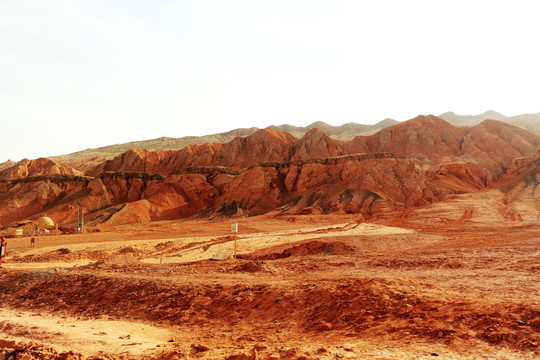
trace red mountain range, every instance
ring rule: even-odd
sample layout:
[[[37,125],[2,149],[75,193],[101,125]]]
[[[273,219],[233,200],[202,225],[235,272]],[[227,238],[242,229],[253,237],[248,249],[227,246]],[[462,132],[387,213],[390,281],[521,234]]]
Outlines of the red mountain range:
[[[77,218],[76,205],[83,205],[89,225],[131,223],[199,216],[209,217],[250,216],[274,211],[281,214],[326,213],[334,212],[356,213],[366,218],[381,215],[387,211],[421,206],[444,200],[448,195],[481,190],[489,186],[508,192],[507,201],[525,201],[519,194],[536,182],[540,137],[508,124],[489,119],[473,127],[455,127],[437,116],[422,116],[388,127],[370,136],[358,136],[348,141],[332,139],[320,129],[311,129],[299,139],[288,133],[268,128],[223,144],[190,145],[178,151],[130,150],[114,158],[94,165],[75,168],[46,159],[26,160],[5,167],[0,172],[0,225],[5,227],[17,221],[37,218],[46,214],[62,225],[74,226]]]

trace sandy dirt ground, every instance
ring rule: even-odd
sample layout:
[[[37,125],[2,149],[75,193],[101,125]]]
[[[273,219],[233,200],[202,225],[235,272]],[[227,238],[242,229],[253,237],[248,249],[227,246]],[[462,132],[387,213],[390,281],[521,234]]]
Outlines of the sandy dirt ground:
[[[102,228],[95,233],[38,237],[34,248],[29,248],[30,238],[8,239],[8,254],[0,270],[0,351],[6,359],[423,359],[540,359],[540,224],[508,220],[496,209],[476,209],[474,199],[456,199],[450,207],[440,206],[388,214],[365,224],[354,215],[264,216],[211,222],[199,219]],[[230,223],[238,221],[237,259],[231,258],[235,242]]]

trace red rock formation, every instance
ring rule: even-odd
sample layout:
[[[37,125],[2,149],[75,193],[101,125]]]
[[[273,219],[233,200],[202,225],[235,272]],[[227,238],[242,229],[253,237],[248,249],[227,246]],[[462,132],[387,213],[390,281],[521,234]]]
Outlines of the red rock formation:
[[[346,153],[359,153],[390,152],[399,155],[406,156],[417,157],[435,162],[447,161],[461,155],[461,144],[464,134],[462,129],[455,127],[447,122],[433,115],[419,116],[411,120],[386,128],[371,136],[361,136],[357,137],[347,144],[345,148]]]
[[[325,160],[266,166],[256,166],[237,175],[216,171],[212,172],[172,174],[166,177],[131,173],[110,173],[93,179],[79,177],[51,179],[21,183],[7,182],[0,184],[9,201],[4,201],[8,209],[19,211],[10,214],[0,210],[0,222],[4,224],[26,217],[38,217],[46,211],[56,222],[74,224],[77,204],[84,208],[87,224],[95,225],[101,223],[116,224],[181,218],[206,213],[213,216],[256,215],[275,210],[284,213],[321,212],[360,212],[367,218],[384,210],[417,206],[439,200],[447,193],[433,184],[409,160],[396,158],[389,154],[331,158]]]
[[[92,176],[95,174],[99,174],[103,171],[103,167],[105,162],[107,158],[97,156],[86,158],[74,158],[64,159],[60,156],[58,160],[54,159],[52,160],[58,162],[59,164],[67,166],[78,170],[87,175]],[[93,170],[97,167],[97,171]]]
[[[281,132],[268,128],[263,130],[258,131],[252,135],[244,138],[237,138],[229,143],[223,145],[223,149],[215,158],[215,162],[208,165],[218,165],[236,168],[246,168],[258,162],[280,162],[290,157],[290,148],[296,143],[298,139],[287,133]]]
[[[250,216],[265,213],[273,210],[280,206],[283,200],[283,195],[279,185],[280,180],[277,170],[273,167],[264,167],[256,166],[236,177],[228,185],[227,190],[220,196],[219,201],[220,204],[217,210],[219,215],[230,216],[230,215],[243,214]]]
[[[134,150],[125,153],[93,170],[89,175],[95,176],[105,171],[117,172],[121,171],[169,174],[189,167],[206,166],[222,166],[240,169],[255,165],[262,162],[286,162],[361,153],[389,152],[414,159],[416,164],[425,169],[437,164],[461,162],[468,163],[476,163],[494,173],[496,178],[500,177],[513,158],[525,155],[536,150],[540,145],[539,137],[507,124],[494,121],[486,121],[472,128],[458,128],[439,118],[429,115],[416,118],[385,129],[371,136],[360,136],[348,142],[332,139],[319,129],[312,129],[299,140],[288,134],[270,129],[260,130],[249,136],[235,139],[227,144],[210,144],[190,146],[176,152],[153,152]]]
[[[0,172],[0,179],[18,179],[30,177],[55,174],[74,175],[82,176],[84,174],[78,170],[65,166],[59,164],[51,160],[45,158],[41,158],[36,160],[32,160],[24,159],[10,167],[6,168]]]
[[[63,208],[65,204],[60,204],[68,193],[78,193],[84,186],[84,181],[80,180],[68,181],[67,178],[74,179],[76,177],[68,177],[63,175],[58,177],[52,176],[48,178],[35,177],[28,181],[4,181],[0,182],[0,194],[2,194],[0,201],[2,205],[0,208],[0,226],[8,224],[11,222],[31,218],[37,219],[39,214],[45,215],[52,207],[57,206]],[[58,180],[50,180],[49,178],[57,179]]]
[[[291,160],[305,160],[317,158],[325,158],[343,155],[343,146],[344,142],[330,138],[330,137],[320,129],[316,128],[307,132],[293,147],[292,152]]]
[[[146,172],[168,174],[188,167],[201,166],[223,166],[237,168],[245,168],[260,162],[282,161],[290,157],[290,150],[297,140],[291,135],[268,128],[269,129],[260,130],[247,137],[239,137],[226,144],[216,144],[190,145],[178,151],[172,152],[166,156],[156,161],[148,156],[140,157],[140,161],[135,164],[128,164],[119,156],[108,163],[107,171],[139,171],[144,168]]]
[[[502,201],[501,214],[507,218],[519,222],[526,221],[536,223],[540,220],[540,203],[538,200],[540,196],[540,151],[532,156],[522,158],[518,158],[513,161],[507,173],[502,176],[500,180],[492,185],[491,188],[498,189],[503,192],[504,196]]]
[[[409,157],[416,159],[416,164],[420,166],[459,162],[476,163],[493,173],[493,180],[499,179],[514,158],[521,157],[536,151],[540,145],[540,137],[508,124],[492,120],[487,120],[471,128],[458,128],[437,117],[430,115],[419,117],[385,129],[374,135],[366,137],[358,137],[345,145],[345,153],[366,152],[389,152]]]
[[[111,160],[107,160],[95,167],[86,174],[90,176],[97,176],[104,172],[124,172],[155,173],[160,171],[158,166],[159,162],[171,155],[173,151],[153,151],[133,149],[118,156]]]
[[[474,158],[476,162],[481,163],[491,171],[492,171],[497,178],[503,174],[515,158],[526,156],[537,151],[540,144],[540,138],[524,130],[508,124],[492,120],[487,120],[467,130],[463,139],[462,148],[462,154]]]
[[[423,205],[440,199],[448,192],[429,182],[421,171],[416,168],[412,162],[389,155],[381,156],[353,156],[328,159],[324,161],[309,161],[296,164],[288,164],[262,167],[258,166],[239,176],[230,184],[228,192],[219,198],[219,202],[230,205],[224,209],[231,211],[235,206],[242,213],[246,212],[250,215],[262,214],[274,209],[282,213],[302,213],[311,212],[324,213],[337,212],[360,213],[368,217],[385,210],[392,210]]]
[[[3,163],[0,163],[0,171],[11,167],[15,165],[15,162],[11,160],[9,160]]]
[[[492,184],[494,176],[489,170],[475,163],[444,163],[429,168],[426,172],[426,176],[432,181],[440,187],[444,188],[456,193],[463,193],[476,191],[484,188]]]
[[[213,165],[215,157],[221,152],[223,151],[223,144],[205,144],[203,145],[190,145],[180,150],[175,152],[170,156],[162,160],[159,165],[159,171],[163,174],[168,174],[187,167],[200,166],[209,166]]]
[[[253,215],[274,211],[293,214],[313,212],[320,213],[339,212],[358,213],[366,217],[376,216],[386,211],[420,206],[443,199],[448,194],[473,191],[492,185],[511,167],[511,174],[502,178],[500,188],[508,193],[507,202],[521,201],[517,194],[528,193],[526,199],[534,199],[537,194],[528,192],[538,179],[533,160],[512,161],[537,150],[540,142],[538,137],[517,128],[494,121],[486,121],[472,128],[457,128],[432,115],[422,116],[383,130],[371,136],[358,137],[349,142],[334,140],[318,129],[311,130],[300,139],[271,129],[266,129],[225,144],[209,144],[187,147],[179,151],[157,151],[131,150],[94,168],[91,177],[82,177],[81,173],[46,159],[25,160],[0,172],[0,225],[27,218],[36,218],[46,213],[57,222],[75,224],[77,203],[84,208],[89,224],[119,224],[181,218],[195,215],[214,216]]]

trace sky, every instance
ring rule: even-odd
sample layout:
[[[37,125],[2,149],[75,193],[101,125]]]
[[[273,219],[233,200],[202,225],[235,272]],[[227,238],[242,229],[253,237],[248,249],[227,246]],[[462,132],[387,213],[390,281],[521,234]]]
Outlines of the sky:
[[[540,112],[540,48],[538,44],[540,4],[535,0],[492,1],[474,0],[379,0],[375,1],[263,0],[146,1],[140,0],[0,0],[0,162],[66,154],[86,149],[140,140],[213,134],[239,128],[289,124],[303,127],[319,120],[336,126],[349,122],[373,124],[386,118],[404,121],[421,114],[439,114],[450,111],[460,114],[478,114],[491,109],[508,116]]]

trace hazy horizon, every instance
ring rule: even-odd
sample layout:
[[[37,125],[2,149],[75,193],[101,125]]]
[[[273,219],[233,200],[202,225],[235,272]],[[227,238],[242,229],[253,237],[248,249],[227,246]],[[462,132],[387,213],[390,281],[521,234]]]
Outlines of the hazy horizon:
[[[32,160],[43,157],[53,157],[72,154],[99,148],[129,143],[149,141],[165,138],[179,139],[184,137],[163,136],[155,138],[146,138],[130,140],[122,143],[112,144],[108,144],[101,146],[81,149],[68,153],[49,155],[41,155],[35,158],[31,158],[30,160]],[[487,110],[479,114],[458,114],[452,111],[448,111],[441,114],[419,114],[416,116],[429,115],[433,115],[438,117],[450,113],[460,117],[482,117],[482,115],[493,113],[501,115],[505,118],[512,118],[513,116],[528,115],[540,115],[540,112],[529,114],[517,114],[508,116],[494,110]],[[323,121],[315,121],[305,126],[300,126],[292,125],[301,128],[312,126],[313,124],[321,122],[327,125],[338,127],[349,124],[370,125],[374,125],[387,120],[391,120],[401,122],[407,121],[412,119],[408,119],[400,121],[395,119],[386,118],[371,124],[364,124],[356,122],[349,122],[335,125],[329,124]],[[203,134],[196,136],[185,136],[188,137],[198,137],[218,135],[238,130],[248,129],[250,128],[237,128],[233,129],[230,129],[220,133]],[[291,124],[272,124],[260,129],[264,129],[273,127],[290,126]],[[25,157],[17,160],[9,159],[0,162],[3,163],[11,160],[16,163],[24,159],[30,159]]]
[[[440,114],[450,111],[460,114],[480,114],[490,108],[507,116],[537,112],[540,52],[535,45],[540,26],[536,19],[538,5],[533,1],[498,2],[476,1],[435,2],[425,0],[364,2],[344,1],[275,1],[267,3],[246,1],[117,2],[51,1],[23,1],[0,3],[0,65],[2,80],[0,87],[0,115],[3,125],[0,139],[1,161],[67,154],[86,149],[162,137],[200,136],[244,128],[286,124],[304,127],[318,120],[336,126],[351,122],[371,125],[387,118],[404,121],[421,114]]]

